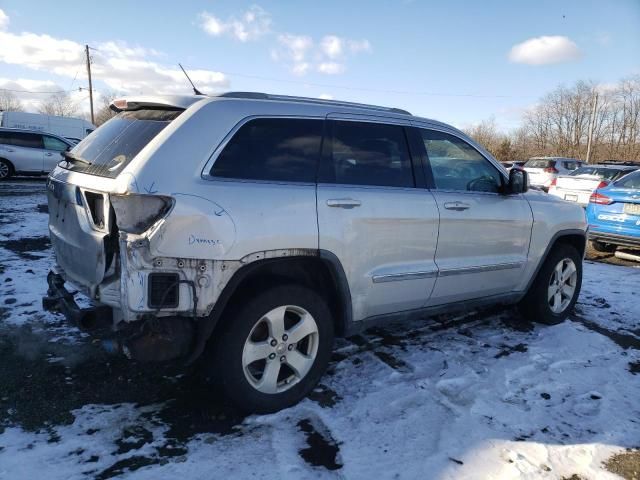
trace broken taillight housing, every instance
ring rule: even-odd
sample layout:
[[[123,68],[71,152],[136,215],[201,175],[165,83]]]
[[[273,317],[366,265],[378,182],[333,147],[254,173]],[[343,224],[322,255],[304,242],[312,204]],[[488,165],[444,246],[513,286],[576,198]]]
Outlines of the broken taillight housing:
[[[174,200],[172,197],[159,195],[127,194],[124,195],[112,194],[110,200],[115,213],[116,223],[120,230],[129,233],[140,234],[145,232],[157,222],[166,216],[174,205]]]

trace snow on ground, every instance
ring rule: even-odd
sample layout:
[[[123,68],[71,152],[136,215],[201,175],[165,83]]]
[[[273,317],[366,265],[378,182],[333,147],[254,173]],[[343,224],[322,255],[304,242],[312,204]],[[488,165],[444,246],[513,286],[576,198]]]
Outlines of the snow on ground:
[[[46,291],[45,277],[53,259],[46,236],[43,183],[13,182],[0,188],[0,478],[74,479],[123,477],[137,479],[182,478],[317,478],[558,479],[575,475],[585,479],[620,478],[605,471],[602,463],[614,453],[640,446],[640,305],[634,298],[640,284],[640,268],[585,262],[583,291],[574,317],[560,325],[545,327],[525,324],[514,311],[494,311],[432,321],[390,325],[338,343],[328,374],[311,397],[294,407],[273,415],[242,417],[208,390],[195,374],[151,369],[107,357],[85,336],[65,324],[59,316],[42,312],[39,299]]]

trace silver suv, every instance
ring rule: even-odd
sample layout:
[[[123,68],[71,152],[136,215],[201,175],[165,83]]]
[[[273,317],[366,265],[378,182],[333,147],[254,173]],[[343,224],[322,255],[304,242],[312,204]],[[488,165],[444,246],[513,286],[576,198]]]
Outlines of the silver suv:
[[[72,147],[72,143],[56,135],[36,131],[10,128],[0,128],[0,180],[6,180],[15,174],[40,175],[49,173],[63,157],[63,153]]]
[[[271,412],[296,403],[315,386],[328,364],[335,336],[350,336],[378,322],[407,319],[491,304],[519,305],[527,318],[544,323],[561,322],[572,308],[580,291],[586,226],[583,208],[535,191],[527,192],[527,173],[516,168],[509,173],[479,145],[455,128],[392,108],[253,93],[231,93],[215,96],[121,98],[111,106],[120,113],[76,146],[48,177],[49,227],[58,267],[48,275],[49,294],[43,301],[45,308],[61,310],[79,325],[93,331],[112,330],[104,346],[139,361],[201,360],[201,364],[238,406],[250,411]],[[64,286],[65,280],[97,302],[93,308],[80,309]]]

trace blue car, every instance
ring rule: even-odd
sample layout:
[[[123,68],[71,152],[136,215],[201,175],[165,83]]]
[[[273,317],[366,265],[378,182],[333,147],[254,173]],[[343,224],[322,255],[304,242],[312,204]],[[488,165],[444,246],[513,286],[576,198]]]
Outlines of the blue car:
[[[623,177],[604,188],[594,191],[590,198],[586,213],[589,226],[589,239],[594,250],[604,252],[614,252],[617,246],[640,248],[640,169]]]

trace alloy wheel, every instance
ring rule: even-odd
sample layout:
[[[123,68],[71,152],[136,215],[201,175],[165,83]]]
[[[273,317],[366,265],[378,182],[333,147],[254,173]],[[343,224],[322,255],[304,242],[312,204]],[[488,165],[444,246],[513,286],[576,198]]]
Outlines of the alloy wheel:
[[[577,280],[577,269],[573,260],[569,258],[565,258],[558,263],[552,272],[548,288],[548,300],[551,311],[555,314],[559,314],[565,311],[573,299],[576,290]]]
[[[304,378],[313,366],[318,352],[319,336],[317,323],[311,314],[301,306],[285,305],[273,309],[261,317],[253,327],[244,344],[242,355],[242,366],[247,381],[257,390],[263,393],[272,394],[284,392]]]
[[[9,176],[10,172],[9,165],[4,162],[0,162],[0,179],[3,179]]]

